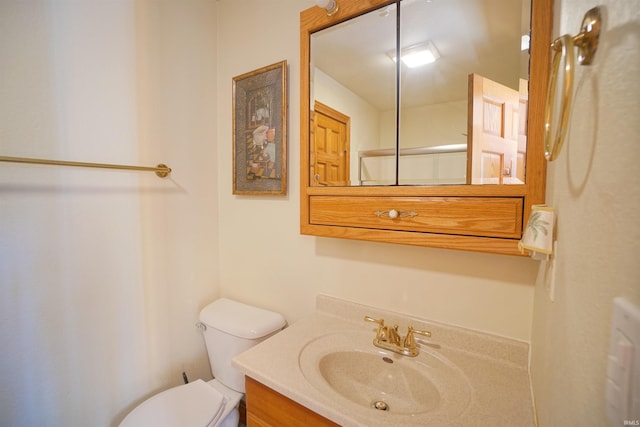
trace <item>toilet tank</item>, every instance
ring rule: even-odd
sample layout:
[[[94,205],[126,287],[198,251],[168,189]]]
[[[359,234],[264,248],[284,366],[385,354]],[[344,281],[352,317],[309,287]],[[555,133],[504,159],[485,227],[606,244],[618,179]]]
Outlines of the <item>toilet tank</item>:
[[[285,327],[285,319],[281,314],[235,301],[227,298],[221,298],[206,306],[200,313],[200,322],[206,326],[204,330],[204,337],[212,372],[216,379],[231,389],[244,393],[245,385],[243,373],[232,366],[231,361],[237,355],[247,350]]]

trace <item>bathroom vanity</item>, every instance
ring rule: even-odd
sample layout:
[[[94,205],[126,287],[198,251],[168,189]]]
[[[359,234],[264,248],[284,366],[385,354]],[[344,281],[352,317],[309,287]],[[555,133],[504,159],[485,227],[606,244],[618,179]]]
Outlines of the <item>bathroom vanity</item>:
[[[475,425],[500,426],[535,426],[535,421],[528,369],[528,343],[406,316],[325,296],[318,296],[316,312],[233,359],[233,365],[246,374],[248,426],[352,426],[357,427],[434,425],[446,427]],[[385,320],[387,325],[396,325],[403,336],[409,326],[432,333],[432,338],[416,337],[420,353],[414,358],[373,346],[378,327],[364,320],[365,316]]]

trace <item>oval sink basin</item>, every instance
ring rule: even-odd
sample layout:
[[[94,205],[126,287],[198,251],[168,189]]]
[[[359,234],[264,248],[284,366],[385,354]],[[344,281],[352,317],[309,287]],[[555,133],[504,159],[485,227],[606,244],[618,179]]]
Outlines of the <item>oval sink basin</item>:
[[[357,351],[338,351],[322,356],[319,361],[319,370],[324,380],[338,393],[344,397],[358,404],[371,407],[375,409],[407,414],[413,414],[432,410],[440,403],[440,394],[438,390],[428,377],[407,363],[384,356]]]
[[[448,419],[457,418],[470,404],[470,388],[466,378],[460,369],[436,352],[425,349],[416,357],[408,357],[375,347],[372,342],[373,335],[367,332],[355,331],[346,331],[322,336],[311,341],[304,346],[299,355],[300,370],[307,381],[333,401],[340,401],[345,405],[355,405],[361,409],[366,408],[372,415],[385,413],[384,417],[395,415],[404,418],[439,412]]]

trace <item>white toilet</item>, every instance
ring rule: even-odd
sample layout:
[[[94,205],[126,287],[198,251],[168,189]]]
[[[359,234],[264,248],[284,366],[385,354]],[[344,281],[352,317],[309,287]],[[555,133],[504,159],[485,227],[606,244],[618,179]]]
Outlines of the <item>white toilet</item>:
[[[244,375],[230,364],[234,356],[257,344],[285,327],[285,320],[281,314],[222,298],[211,303],[200,312],[200,320],[204,333],[204,337],[214,379],[206,382],[199,379],[186,384],[169,389],[147,399],[126,416],[118,427],[237,427],[239,420],[238,405],[245,391]]]

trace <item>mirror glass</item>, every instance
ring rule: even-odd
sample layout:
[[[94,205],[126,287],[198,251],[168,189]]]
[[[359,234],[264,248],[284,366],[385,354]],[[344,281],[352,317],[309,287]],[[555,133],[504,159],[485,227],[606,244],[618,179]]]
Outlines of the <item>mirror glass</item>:
[[[311,34],[310,72],[311,128],[310,145],[311,185],[334,186],[385,185],[500,184],[523,184],[525,179],[526,119],[529,55],[527,41],[530,19],[530,1],[506,2],[502,0],[403,0]],[[416,67],[409,63],[411,56],[423,56],[425,48],[436,60]],[[396,49],[400,49],[401,63],[396,63]]]
[[[377,150],[394,153],[396,148],[395,111],[397,89],[396,80],[396,67],[386,52],[396,52],[396,4],[383,8],[312,34],[310,42],[310,98],[311,102],[310,145],[311,185],[333,185],[344,186],[370,184],[363,181],[365,177],[376,176],[378,181],[374,184],[394,184],[395,180],[384,177],[396,177],[394,156],[385,156],[382,161],[370,162],[359,162],[359,153]]]

